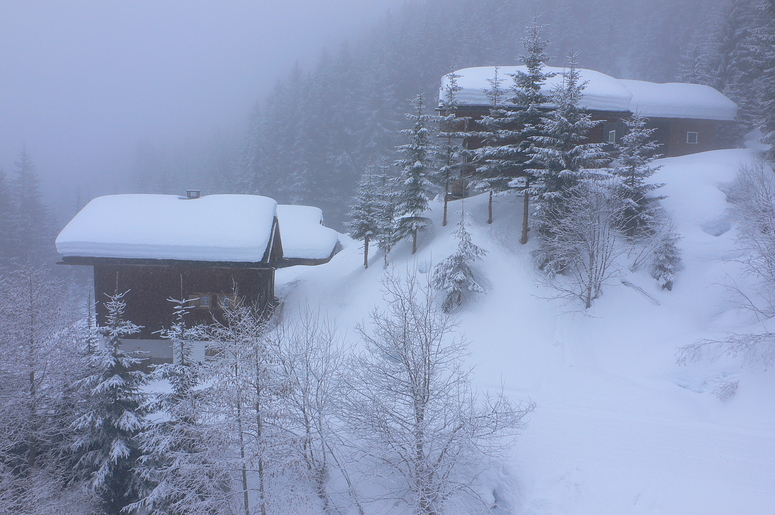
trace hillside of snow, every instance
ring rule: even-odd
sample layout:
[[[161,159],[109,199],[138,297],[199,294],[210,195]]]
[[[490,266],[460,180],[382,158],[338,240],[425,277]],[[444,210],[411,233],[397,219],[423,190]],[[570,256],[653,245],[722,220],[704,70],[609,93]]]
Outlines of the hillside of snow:
[[[469,343],[470,363],[475,366],[475,385],[479,390],[503,386],[512,400],[533,400],[538,406],[504,466],[492,474],[492,484],[504,499],[501,504],[515,514],[775,514],[775,371],[733,360],[703,361],[683,366],[676,363],[677,348],[701,339],[759,328],[749,313],[735,309],[727,284],[742,280],[735,244],[735,227],[725,192],[741,165],[754,157],[749,150],[722,150],[658,161],[664,166],[653,179],[666,184],[660,191],[682,237],[683,264],[672,291],[662,291],[645,271],[623,271],[585,313],[580,304],[554,298],[557,292],[542,283],[529,258],[534,244],[519,245],[522,198],[496,197],[494,224],[487,225],[487,197],[483,196],[450,203],[450,225],[441,228],[441,204],[432,206],[433,229],[420,235],[420,248],[415,256],[410,255],[411,242],[402,242],[389,257],[393,272],[423,275],[454,250],[456,243],[452,233],[463,209],[473,241],[489,253],[474,269],[487,294],[470,294],[455,314]],[[353,326],[367,321],[370,310],[384,304],[380,287],[383,255],[374,251],[369,269],[363,269],[360,242],[352,242],[328,264],[316,267],[295,267],[277,272],[278,294],[284,298],[284,316],[291,317],[306,306],[319,307],[349,340],[358,342]],[[722,401],[717,390],[738,384],[733,396]]]

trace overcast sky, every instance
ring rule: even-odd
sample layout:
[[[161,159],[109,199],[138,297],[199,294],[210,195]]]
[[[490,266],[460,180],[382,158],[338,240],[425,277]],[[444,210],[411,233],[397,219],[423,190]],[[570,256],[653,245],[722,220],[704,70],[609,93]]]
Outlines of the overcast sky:
[[[397,9],[404,0],[348,0],[150,1],[0,0],[0,167],[10,174],[22,145],[26,144],[43,179],[49,184],[48,192],[81,173],[107,185],[104,175],[117,172],[116,167],[131,165],[132,153],[138,140],[174,141],[205,136],[218,129],[230,130],[242,123],[253,104],[286,74],[296,59],[304,65],[313,64],[325,44],[329,49],[350,33],[377,21],[390,8]]]

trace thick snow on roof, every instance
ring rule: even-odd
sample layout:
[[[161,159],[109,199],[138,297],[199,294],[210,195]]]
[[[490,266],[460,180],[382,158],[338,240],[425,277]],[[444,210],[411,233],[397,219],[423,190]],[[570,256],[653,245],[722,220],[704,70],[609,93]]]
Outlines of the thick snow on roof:
[[[720,92],[708,86],[682,83],[659,84],[650,82],[618,79],[593,70],[578,69],[581,80],[587,83],[581,95],[580,105],[590,110],[609,111],[637,111],[645,117],[656,117],[733,120],[738,107]],[[453,73],[460,76],[456,81],[462,89],[456,93],[456,98],[461,105],[488,106],[490,102],[485,91],[492,87],[488,81],[495,77],[495,66],[460,69]],[[497,72],[502,81],[501,87],[506,93],[503,98],[508,100],[510,87],[513,82],[510,74],[526,70],[526,66],[500,66]],[[564,68],[546,67],[545,71],[557,73],[554,77],[548,79],[542,90],[547,95],[563,80]],[[446,74],[442,79],[440,97],[443,101],[449,78]]]
[[[696,84],[680,83],[666,83],[662,84],[640,81],[623,79],[619,81],[632,93],[632,99],[630,103],[630,110],[647,117],[682,118],[722,120],[734,120],[737,112],[737,105],[717,90],[709,86]]]
[[[122,194],[95,198],[85,206],[61,232],[56,241],[57,251],[65,257],[96,257],[138,259],[157,259],[240,262],[261,262],[269,245],[277,203],[271,198],[249,195],[208,195],[194,200],[172,195]]]
[[[330,257],[338,242],[338,234],[335,230],[322,226],[323,214],[320,208],[309,206],[287,205],[277,205],[277,213],[283,248],[283,257],[287,259],[324,259]]]

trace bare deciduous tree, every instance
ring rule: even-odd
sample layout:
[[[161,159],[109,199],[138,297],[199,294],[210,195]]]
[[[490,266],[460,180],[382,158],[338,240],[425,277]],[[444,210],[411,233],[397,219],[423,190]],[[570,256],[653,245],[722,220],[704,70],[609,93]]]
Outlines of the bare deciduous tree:
[[[389,304],[386,311],[375,310],[370,317],[371,326],[358,329],[366,344],[366,352],[355,359],[347,376],[349,392],[344,410],[348,427],[372,473],[380,478],[378,487],[384,488],[383,499],[408,503],[414,513],[429,515],[439,514],[454,500],[481,500],[470,486],[485,457],[502,455],[522,426],[523,417],[535,408],[532,403],[515,407],[501,392],[480,398],[472,391],[470,372],[463,364],[466,348],[465,340],[451,338],[455,327],[453,319],[435,309],[429,288],[421,288],[414,276],[404,280],[389,275],[383,282]]]
[[[539,213],[540,223],[552,228],[541,240],[540,258],[550,276],[550,284],[565,296],[581,300],[587,309],[601,293],[604,283],[617,273],[616,259],[628,250],[621,239],[624,217],[624,203],[605,182],[597,181],[585,181],[564,193],[562,203]],[[553,275],[560,272],[567,276],[567,280],[556,279]]]

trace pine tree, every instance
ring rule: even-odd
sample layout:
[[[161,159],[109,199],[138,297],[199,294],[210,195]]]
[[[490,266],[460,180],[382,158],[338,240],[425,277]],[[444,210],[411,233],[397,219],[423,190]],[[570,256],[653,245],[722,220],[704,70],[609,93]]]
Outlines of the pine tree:
[[[357,240],[364,240],[364,268],[368,268],[369,246],[372,241],[378,238],[382,230],[382,199],[380,193],[380,180],[370,169],[361,178],[354,202],[349,215],[352,220],[346,224],[352,237]]]
[[[628,130],[616,146],[618,156],[613,166],[612,173],[619,178],[616,194],[622,197],[627,204],[624,214],[624,229],[627,236],[632,239],[641,236],[646,236],[654,233],[656,203],[664,197],[653,196],[652,192],[664,185],[662,184],[645,183],[645,180],[652,176],[659,168],[651,165],[654,160],[660,156],[656,154],[659,144],[651,139],[656,129],[646,129],[647,120],[636,113],[624,121]]]
[[[490,106],[489,115],[482,117],[479,121],[481,130],[476,133],[476,137],[482,141],[482,146],[474,151],[474,159],[476,166],[475,179],[472,186],[475,190],[488,192],[488,223],[493,223],[493,194],[507,190],[512,178],[517,172],[518,168],[515,162],[518,153],[514,146],[518,144],[513,128],[517,121],[517,116],[514,109],[507,108],[504,104],[507,91],[502,88],[503,79],[499,74],[499,66],[494,68],[494,76],[487,80],[490,86],[486,92]]]
[[[175,321],[170,328],[162,331],[161,336],[172,345],[174,363],[157,365],[152,374],[153,380],[166,381],[171,385],[171,392],[160,393],[148,409],[157,416],[158,421],[150,423],[138,437],[143,455],[137,468],[137,473],[147,487],[141,500],[127,509],[146,509],[157,515],[215,515],[232,513],[228,492],[231,478],[228,471],[217,457],[219,452],[223,452],[223,442],[218,438],[217,423],[207,417],[212,414],[206,409],[206,397],[211,393],[205,384],[204,365],[194,361],[192,355],[193,342],[205,339],[203,327],[186,327],[185,318],[188,311],[184,301],[170,300],[175,303]]]
[[[441,142],[439,156],[441,166],[433,176],[433,181],[443,190],[443,205],[442,226],[447,226],[448,210],[448,203],[451,194],[450,189],[453,181],[461,178],[467,165],[473,158],[473,153],[463,146],[460,142],[473,135],[468,129],[471,123],[471,118],[458,116],[459,101],[455,95],[462,89],[457,82],[458,74],[452,73],[446,75],[447,81],[444,90],[444,97],[441,102],[443,108],[447,114],[439,119],[440,130],[438,137]]]
[[[530,183],[534,178],[526,165],[534,151],[533,138],[541,135],[540,128],[542,119],[545,115],[545,106],[550,99],[542,92],[542,88],[550,77],[554,77],[554,73],[543,71],[549,58],[546,52],[548,41],[542,38],[543,27],[538,25],[537,21],[534,17],[533,24],[527,28],[527,35],[523,40],[523,46],[525,53],[522,57],[522,61],[528,72],[517,71],[513,76],[514,83],[512,89],[515,95],[512,102],[519,107],[519,127],[518,146],[521,171],[525,181],[523,191],[523,222],[521,244],[527,243],[528,235],[528,223],[530,188]],[[511,181],[510,186],[514,188],[518,181]]]
[[[20,262],[32,261],[37,262],[50,262],[54,254],[53,242],[55,234],[53,220],[51,213],[43,201],[40,189],[40,180],[30,155],[25,146],[21,151],[19,159],[15,164],[15,176],[12,182],[15,209],[14,238],[16,242],[16,249],[14,259]]]
[[[576,63],[576,55],[569,55],[569,69],[564,75],[562,83],[553,91],[552,98],[555,108],[542,118],[539,128],[540,134],[530,138],[534,145],[531,150],[532,156],[528,165],[530,174],[536,178],[532,191],[538,210],[551,210],[555,217],[563,201],[563,194],[578,185],[584,179],[600,176],[599,169],[607,164],[610,160],[601,143],[584,143],[588,131],[598,124],[583,107],[579,105],[581,95],[586,83],[582,82]],[[552,229],[539,221],[537,223],[540,234],[550,233]]]
[[[396,150],[405,157],[396,160],[396,165],[402,168],[400,177],[401,189],[398,194],[396,209],[397,228],[398,238],[412,237],[412,254],[416,253],[418,232],[428,227],[431,223],[430,219],[424,216],[424,212],[428,210],[432,184],[429,179],[433,171],[433,163],[437,153],[437,148],[431,140],[429,125],[435,122],[435,117],[424,113],[424,98],[423,94],[418,94],[411,103],[415,112],[407,114],[407,118],[412,122],[412,129],[401,130],[402,134],[409,137],[410,143],[398,146]]]
[[[0,275],[11,267],[12,263],[12,259],[16,252],[14,247],[18,244],[15,237],[14,224],[14,219],[13,198],[10,184],[4,171],[0,168]]]
[[[398,178],[391,177],[383,169],[383,173],[378,177],[378,224],[377,243],[378,247],[383,253],[384,262],[383,265],[387,269],[389,255],[394,245],[399,241],[398,234],[396,216],[396,209],[399,190],[397,186]]]
[[[86,400],[84,410],[74,423],[77,434],[75,448],[80,454],[77,465],[78,471],[85,476],[91,489],[98,495],[103,512],[117,514],[124,507],[138,500],[141,487],[134,473],[140,454],[138,435],[146,427],[145,408],[146,395],[142,391],[142,387],[147,381],[146,373],[137,369],[144,360],[121,349],[123,339],[139,332],[140,327],[124,319],[125,305],[123,298],[126,292],[109,296],[106,306],[108,311],[104,326],[98,328],[103,337],[102,347],[89,357],[89,374],[78,382]]]
[[[771,146],[767,152],[767,158],[775,162],[775,6],[770,2],[761,4],[767,17],[762,25],[753,30],[753,64],[760,73],[755,81],[756,95],[759,106],[758,124],[764,135],[762,141]]]
[[[455,233],[458,243],[456,251],[434,267],[432,284],[435,289],[443,291],[447,294],[442,304],[442,309],[445,313],[449,313],[462,303],[464,292],[484,293],[483,289],[475,280],[469,265],[485,256],[487,252],[483,249],[472,243],[471,238],[465,227],[465,213],[463,212]]]

